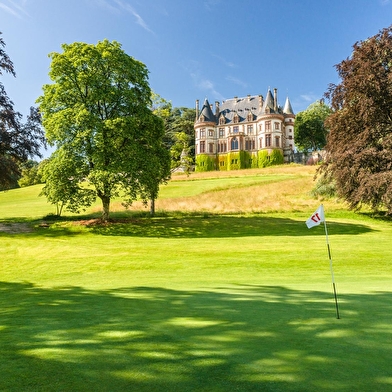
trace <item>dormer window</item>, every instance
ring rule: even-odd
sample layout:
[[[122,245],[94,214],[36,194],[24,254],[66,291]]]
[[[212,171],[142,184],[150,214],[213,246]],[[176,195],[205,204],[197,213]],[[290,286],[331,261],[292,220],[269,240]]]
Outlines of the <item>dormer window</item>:
[[[225,123],[225,118],[222,114],[219,119],[219,125],[224,125]]]
[[[236,113],[233,118],[233,122],[236,123],[240,122],[239,121],[239,117],[237,113]]]
[[[253,116],[252,112],[249,112],[247,116],[247,121],[252,121],[253,120]]]
[[[200,120],[201,122],[205,122],[205,117],[202,113],[200,116]]]

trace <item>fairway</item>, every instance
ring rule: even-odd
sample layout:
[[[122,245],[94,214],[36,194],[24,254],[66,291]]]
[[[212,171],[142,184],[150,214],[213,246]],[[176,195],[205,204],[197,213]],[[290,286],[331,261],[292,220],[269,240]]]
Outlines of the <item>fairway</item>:
[[[0,391],[316,391],[392,391],[392,270],[392,226],[389,220],[348,212],[344,204],[336,200],[315,200],[309,193],[313,186],[314,167],[284,166],[275,168],[176,176],[163,188],[157,203],[157,214],[153,219],[138,202],[128,211],[123,210],[119,201],[113,202],[113,223],[97,225],[98,204],[79,217],[66,213],[62,220],[50,219],[55,209],[39,196],[40,185],[0,193],[0,285],[1,299],[0,322]],[[308,230],[304,222],[322,201],[325,207],[341,318],[336,317],[327,249],[323,225]]]

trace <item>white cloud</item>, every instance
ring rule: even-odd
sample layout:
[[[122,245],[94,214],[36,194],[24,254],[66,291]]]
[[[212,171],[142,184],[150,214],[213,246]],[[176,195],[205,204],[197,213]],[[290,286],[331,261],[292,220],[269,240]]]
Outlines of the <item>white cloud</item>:
[[[189,74],[195,87],[202,91],[205,95],[210,101],[217,100],[221,101],[225,99],[223,95],[216,89],[215,84],[211,80],[204,76],[201,70],[202,67],[199,61],[190,59],[180,64]]]
[[[248,87],[248,84],[245,82],[239,79],[232,76],[228,76],[227,75],[226,80],[240,86],[241,87],[245,88]]]
[[[191,78],[192,78],[195,85],[195,86],[204,92],[206,96],[210,96],[210,99],[217,100],[221,101],[225,99],[222,94],[218,91],[216,89],[214,83],[210,80],[196,73],[191,73]]]
[[[216,58],[226,66],[232,68],[236,68],[237,66],[236,64],[226,60],[226,59],[218,55],[214,54],[211,55]]]
[[[23,16],[28,16],[30,15],[26,12],[25,7],[26,1],[24,0],[18,2],[11,0],[8,0],[0,2],[0,9],[2,9],[6,12],[20,19],[23,19]]]
[[[136,19],[136,23],[138,24],[144,29],[149,32],[153,33],[153,32],[148,26],[142,17],[136,12],[132,6],[127,3],[126,3],[121,0],[114,0],[117,5],[121,8],[133,15]]]
[[[205,7],[210,11],[216,6],[221,3],[221,0],[205,0],[204,3]]]
[[[108,9],[112,12],[119,13],[122,11],[125,11],[130,14],[135,18],[137,24],[141,26],[145,30],[149,32],[154,34],[154,32],[150,29],[148,25],[142,17],[131,5],[126,2],[122,0],[99,0],[98,3],[99,6],[104,7]],[[91,4],[96,4],[96,0],[94,1],[90,1]]]
[[[294,111],[298,112],[306,110],[309,105],[323,98],[317,95],[312,92],[309,93],[302,94],[292,99],[290,98]]]

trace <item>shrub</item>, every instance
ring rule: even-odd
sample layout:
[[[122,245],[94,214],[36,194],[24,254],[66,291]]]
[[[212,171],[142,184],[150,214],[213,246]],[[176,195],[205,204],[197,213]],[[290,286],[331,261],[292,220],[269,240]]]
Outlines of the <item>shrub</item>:
[[[196,167],[195,171],[200,172],[208,171],[212,171],[215,170],[215,160],[209,156],[207,155],[198,155],[196,158]]]

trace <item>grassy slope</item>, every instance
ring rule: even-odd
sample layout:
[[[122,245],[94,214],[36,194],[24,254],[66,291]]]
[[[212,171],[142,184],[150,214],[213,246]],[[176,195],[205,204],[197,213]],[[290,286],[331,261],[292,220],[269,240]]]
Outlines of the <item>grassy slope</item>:
[[[392,227],[389,222],[347,212],[341,203],[324,201],[326,211],[342,319],[335,318],[328,258],[322,225],[308,231],[304,222],[320,202],[309,197],[314,169],[288,166],[281,168],[240,172],[212,173],[176,177],[163,189],[157,204],[160,213],[155,219],[135,217],[131,223],[102,226],[81,226],[72,221],[55,223],[48,228],[39,227],[40,218],[52,210],[43,199],[37,199],[38,186],[0,194],[0,222],[20,221],[30,224],[32,233],[0,233],[2,246],[0,252],[1,268],[0,359],[0,390],[48,390],[229,391],[385,391],[392,390],[392,375],[389,364],[392,351],[390,340],[392,331],[391,250]],[[113,204],[118,216],[133,215],[121,211],[119,202]]]

